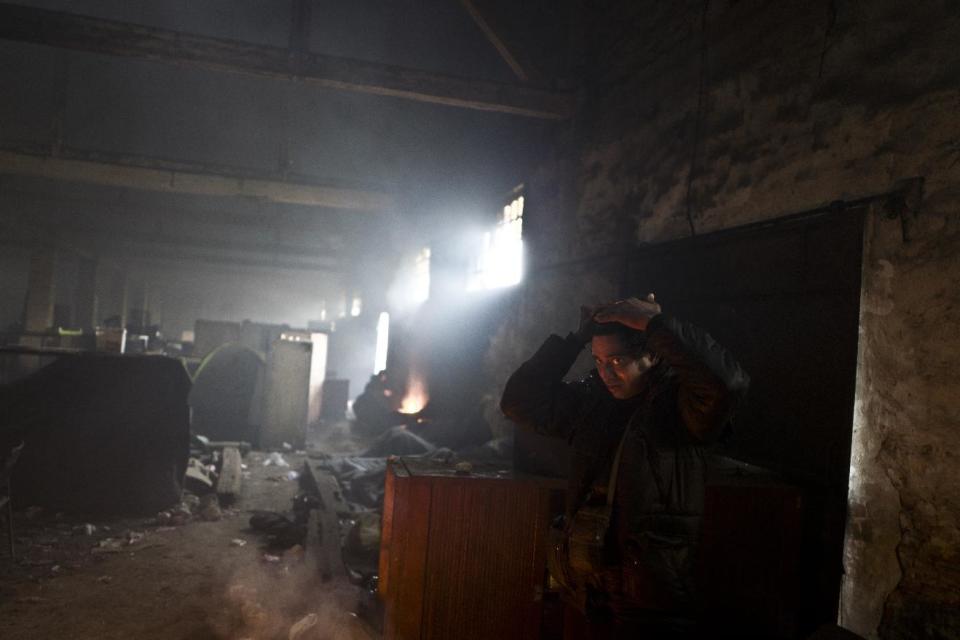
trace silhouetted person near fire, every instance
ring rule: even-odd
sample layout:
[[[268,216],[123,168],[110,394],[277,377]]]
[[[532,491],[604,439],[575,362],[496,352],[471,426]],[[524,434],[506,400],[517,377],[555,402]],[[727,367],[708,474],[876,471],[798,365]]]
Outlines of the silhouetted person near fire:
[[[573,448],[567,511],[562,528],[555,530],[549,560],[551,575],[562,588],[566,609],[580,610],[584,615],[565,615],[566,637],[633,638],[643,630],[655,637],[683,637],[696,634],[694,560],[703,508],[706,465],[704,449],[723,434],[750,380],[732,356],[703,330],[663,314],[652,293],[644,300],[633,298],[590,308],[582,307],[580,329],[564,338],[553,334],[509,379],[500,404],[505,414],[523,427],[567,440]],[[566,383],[562,380],[588,341],[597,367],[579,382]]]

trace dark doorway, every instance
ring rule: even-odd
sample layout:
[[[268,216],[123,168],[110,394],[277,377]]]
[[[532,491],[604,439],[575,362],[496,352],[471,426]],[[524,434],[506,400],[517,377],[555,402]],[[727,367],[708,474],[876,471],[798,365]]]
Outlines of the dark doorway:
[[[804,503],[798,614],[801,632],[836,620],[841,574],[856,371],[864,210],[860,208],[793,217],[638,249],[629,256],[623,294],[640,296],[654,291],[665,312],[704,327],[736,355],[753,379],[748,401],[737,417],[734,436],[722,448],[725,455],[770,469],[801,489]]]

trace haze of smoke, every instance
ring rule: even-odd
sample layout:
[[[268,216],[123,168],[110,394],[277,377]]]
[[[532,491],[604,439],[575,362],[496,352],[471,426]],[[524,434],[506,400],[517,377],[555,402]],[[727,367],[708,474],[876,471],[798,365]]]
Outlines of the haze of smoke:
[[[210,626],[218,637],[233,640],[372,640],[373,636],[351,611],[357,600],[357,588],[347,583],[322,583],[308,563],[298,561],[294,563],[260,564],[246,566],[236,571],[226,582],[221,609],[211,613]]]

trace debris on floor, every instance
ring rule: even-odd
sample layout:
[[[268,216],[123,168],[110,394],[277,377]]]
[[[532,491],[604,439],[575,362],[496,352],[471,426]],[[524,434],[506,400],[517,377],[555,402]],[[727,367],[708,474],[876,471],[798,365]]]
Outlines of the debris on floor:
[[[268,466],[289,467],[289,464],[280,452],[271,452],[263,462],[263,466]]]

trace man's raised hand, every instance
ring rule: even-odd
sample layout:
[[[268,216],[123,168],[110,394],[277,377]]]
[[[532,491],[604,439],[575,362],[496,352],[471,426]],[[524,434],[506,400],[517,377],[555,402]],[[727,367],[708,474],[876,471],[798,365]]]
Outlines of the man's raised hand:
[[[593,315],[593,321],[604,323],[615,322],[643,332],[652,318],[661,313],[661,307],[656,301],[654,293],[649,293],[645,299],[630,298],[599,306]]]

